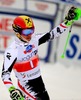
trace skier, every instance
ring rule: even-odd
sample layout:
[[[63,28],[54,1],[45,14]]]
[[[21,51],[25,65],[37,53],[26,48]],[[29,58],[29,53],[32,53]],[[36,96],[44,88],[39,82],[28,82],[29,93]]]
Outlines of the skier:
[[[38,50],[38,46],[39,46],[47,41],[51,40],[61,35],[67,28],[73,24],[77,17],[79,20],[77,12],[75,14],[75,7],[71,7],[69,11],[68,12],[67,16],[65,17],[64,22],[59,25],[53,29],[51,31],[44,34],[37,35],[34,33],[35,27],[32,19],[28,16],[26,16],[22,15],[15,18],[13,22],[12,27],[15,33],[16,37],[12,44],[7,48],[4,55],[4,59],[2,71],[2,75],[1,75],[3,83],[6,85],[9,91],[11,99],[14,100],[50,100],[48,93],[43,82],[43,80],[41,74],[39,65]],[[18,87],[14,86],[11,79],[10,75],[12,71],[13,70],[17,79],[18,83]]]

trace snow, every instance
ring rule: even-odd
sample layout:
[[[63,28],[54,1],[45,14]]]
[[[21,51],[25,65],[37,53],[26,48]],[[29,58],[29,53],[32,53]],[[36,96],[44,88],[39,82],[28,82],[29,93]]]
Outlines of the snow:
[[[59,62],[54,64],[55,63],[45,63],[40,61],[41,75],[42,73],[43,80],[45,84],[47,90],[49,94],[51,100],[81,100],[81,67],[79,66],[68,66],[68,67],[60,63]],[[0,78],[0,100],[11,100],[9,96],[9,93],[7,89],[2,82],[1,77]],[[0,55],[0,74],[1,72],[3,60],[3,55]],[[11,75],[14,85],[16,85],[16,77],[15,79],[14,74],[13,71]]]

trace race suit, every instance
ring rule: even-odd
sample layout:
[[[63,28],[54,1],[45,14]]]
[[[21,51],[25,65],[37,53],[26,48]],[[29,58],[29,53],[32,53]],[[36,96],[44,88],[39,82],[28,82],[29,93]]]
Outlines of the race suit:
[[[18,38],[16,38],[12,43],[6,50],[5,52],[3,66],[2,70],[2,74],[1,76],[4,83],[7,87],[9,89],[12,85],[13,87],[13,85],[10,75],[12,71],[13,70],[18,81],[18,85],[19,89],[23,92],[25,96],[25,100],[49,100],[49,97],[47,92],[45,88],[45,86],[43,82],[40,70],[39,62],[38,51],[38,46],[57,37],[63,33],[67,28],[65,24],[63,23],[61,23],[61,24],[54,28],[54,29],[47,33],[42,34],[32,35],[32,37],[28,44],[23,42]],[[37,99],[38,98],[40,99]]]

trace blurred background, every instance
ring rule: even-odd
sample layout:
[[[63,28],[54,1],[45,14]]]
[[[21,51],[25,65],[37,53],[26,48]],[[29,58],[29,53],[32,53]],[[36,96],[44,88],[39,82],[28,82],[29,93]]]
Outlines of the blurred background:
[[[65,52],[65,56],[64,58],[60,58],[63,53],[66,40],[68,36],[69,29],[68,27],[67,31],[58,38],[52,41],[48,42],[44,44],[39,47],[39,52],[40,62],[41,72],[47,89],[50,96],[51,100],[81,100],[81,18],[80,20],[75,22],[73,25],[69,41]],[[15,36],[13,31],[12,28],[13,19],[17,16],[20,15],[27,15],[31,17],[32,17],[33,20],[35,25],[35,34],[48,32],[52,29],[58,25],[63,21],[65,16],[67,13],[67,12],[71,6],[75,6],[81,8],[81,0],[0,0],[0,73],[1,73],[3,61],[3,57],[5,49],[7,48],[14,39]],[[1,77],[0,78],[0,100],[10,100],[8,91],[7,90],[7,89],[2,82]],[[12,74],[13,83],[16,85],[16,80],[14,76],[14,75],[13,71]]]

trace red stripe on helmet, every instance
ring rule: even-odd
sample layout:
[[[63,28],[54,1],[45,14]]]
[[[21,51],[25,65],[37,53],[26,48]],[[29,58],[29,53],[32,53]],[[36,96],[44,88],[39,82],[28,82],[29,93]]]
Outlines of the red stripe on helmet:
[[[18,26],[20,26],[20,28],[25,29],[26,27],[26,25],[24,21],[21,17],[16,17],[14,21],[14,24]]]

